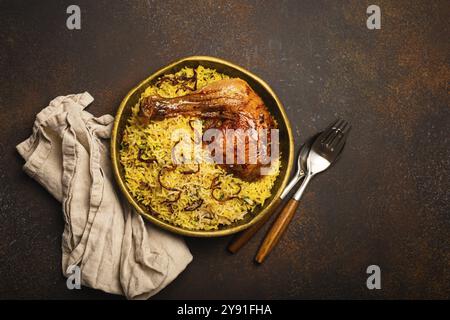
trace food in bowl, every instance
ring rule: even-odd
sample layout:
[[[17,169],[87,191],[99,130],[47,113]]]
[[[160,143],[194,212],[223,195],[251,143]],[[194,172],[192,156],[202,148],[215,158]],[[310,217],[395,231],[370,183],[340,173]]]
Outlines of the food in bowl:
[[[231,78],[212,69],[199,66],[195,68],[186,67],[178,72],[160,77],[143,92],[139,101],[132,109],[132,113],[123,132],[119,155],[123,167],[126,186],[134,198],[150,212],[158,218],[177,226],[192,230],[213,230],[240,220],[260,206],[269,198],[280,168],[279,156],[270,165],[270,174],[260,174],[265,164],[260,160],[261,152],[256,152],[256,163],[250,162],[250,155],[240,162],[236,162],[237,152],[233,153],[233,163],[211,161],[216,155],[203,145],[206,137],[202,134],[213,127],[222,132],[226,129],[276,129],[277,124],[265,106],[262,100],[245,81],[237,78]],[[184,142],[178,137],[174,136],[174,132],[187,132],[191,140],[202,145],[197,154],[202,161],[178,162],[173,150],[181,149],[181,158],[192,158],[185,148],[179,148]],[[239,135],[230,137],[224,134],[221,141],[215,141],[226,154],[230,139],[234,139],[233,149],[241,145],[245,151],[249,152],[249,142],[252,137],[239,141]],[[269,154],[274,143],[268,136]]]

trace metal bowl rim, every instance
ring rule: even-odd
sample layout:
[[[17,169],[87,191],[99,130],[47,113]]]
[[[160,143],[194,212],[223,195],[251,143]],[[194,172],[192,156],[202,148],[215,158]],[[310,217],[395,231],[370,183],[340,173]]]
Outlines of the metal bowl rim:
[[[236,233],[245,229],[256,223],[271,211],[282,191],[285,187],[292,171],[294,155],[294,143],[291,125],[281,101],[267,83],[263,80],[249,71],[235,64],[216,57],[206,56],[191,56],[176,61],[162,68],[155,72],[132,89],[128,93],[122,101],[118,109],[116,114],[112,131],[110,147],[111,151],[111,157],[113,168],[113,172],[118,185],[128,202],[131,203],[138,213],[154,224],[166,230],[182,235],[196,237],[215,237],[224,236]],[[252,219],[246,223],[225,229],[204,231],[200,230],[191,230],[182,228],[163,221],[144,211],[128,191],[123,177],[121,176],[119,168],[119,151],[116,147],[120,120],[130,98],[138,89],[154,80],[155,78],[188,61],[195,62],[207,61],[213,63],[223,65],[229,68],[237,70],[252,79],[264,88],[274,100],[281,114],[284,125],[288,134],[289,142],[289,151],[285,174],[278,189],[269,203],[263,207],[261,211]]]

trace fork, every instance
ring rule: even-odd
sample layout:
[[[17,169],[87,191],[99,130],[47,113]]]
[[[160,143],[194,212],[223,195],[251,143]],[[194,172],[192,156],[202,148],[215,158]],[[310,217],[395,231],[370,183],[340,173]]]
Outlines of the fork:
[[[317,174],[326,170],[337,158],[344,146],[347,135],[351,128],[350,124],[347,121],[340,119],[323,132],[314,142],[309,152],[307,159],[307,165],[305,177],[301,185],[297,191],[280,213],[266,236],[257,254],[255,259],[258,263],[262,263],[275,246],[286,229],[299,205],[299,202],[306,188],[313,177]]]

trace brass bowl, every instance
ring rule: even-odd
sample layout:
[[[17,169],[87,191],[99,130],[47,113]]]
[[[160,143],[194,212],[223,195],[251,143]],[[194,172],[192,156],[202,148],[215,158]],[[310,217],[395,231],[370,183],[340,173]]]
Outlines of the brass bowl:
[[[281,102],[270,87],[261,79],[250,72],[234,64],[218,58],[203,56],[192,56],[177,61],[159,70],[143,81],[129,92],[121,103],[116,115],[111,138],[111,154],[114,174],[118,184],[125,197],[142,216],[159,227],[178,234],[197,237],[212,237],[229,235],[245,229],[259,221],[262,217],[270,212],[286,185],[293,166],[294,150],[293,136],[291,126]],[[221,227],[217,230],[206,231],[185,229],[166,222],[154,216],[131,195],[125,183],[124,171],[119,156],[120,144],[126,123],[131,114],[131,108],[136,105],[142,93],[154,80],[163,75],[175,73],[184,67],[196,67],[200,65],[215,69],[219,72],[234,77],[238,77],[248,82],[251,87],[258,93],[279,124],[280,134],[281,171],[274,184],[272,195],[267,201],[263,208],[258,208],[252,213],[247,214],[245,218],[228,226]]]

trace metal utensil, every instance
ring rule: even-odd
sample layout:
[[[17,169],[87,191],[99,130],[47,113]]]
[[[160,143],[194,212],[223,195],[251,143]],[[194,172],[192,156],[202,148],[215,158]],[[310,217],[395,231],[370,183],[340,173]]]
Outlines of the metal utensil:
[[[282,201],[289,193],[292,189],[305,175],[307,164],[307,159],[309,152],[313,139],[311,139],[301,146],[297,161],[297,170],[294,176],[285,188],[278,199],[277,199],[272,211],[266,214],[262,219],[252,226],[236,236],[231,242],[228,246],[228,252],[235,253],[247,243],[262,227],[269,219],[273,213],[277,211]]]
[[[292,189],[305,175],[305,173],[307,169],[307,159],[311,145],[312,144],[307,142],[301,147],[298,158],[297,159],[297,170],[294,176],[284,189],[280,196],[280,199],[284,199],[289,193]]]
[[[315,175],[325,170],[335,161],[342,150],[345,143],[346,138],[351,127],[347,121],[340,119],[326,130],[316,139],[312,145],[307,158],[307,168],[305,177],[300,187],[281,212],[275,221],[265,238],[257,254],[255,260],[261,264],[274,247],[292,219],[301,198],[308,184]]]

